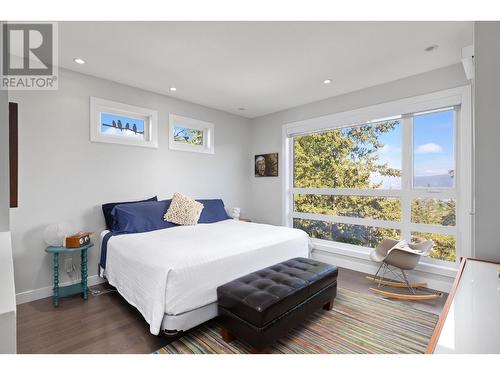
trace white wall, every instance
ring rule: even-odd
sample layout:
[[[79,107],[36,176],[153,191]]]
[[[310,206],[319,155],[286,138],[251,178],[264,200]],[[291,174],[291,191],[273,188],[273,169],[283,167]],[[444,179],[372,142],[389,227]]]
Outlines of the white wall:
[[[5,353],[16,353],[16,304],[13,269],[13,264],[10,232],[0,231],[0,354]]]
[[[9,231],[10,182],[9,173],[9,134],[8,111],[8,92],[5,90],[0,90],[0,334],[0,353],[16,353],[16,310],[14,294],[13,264],[12,259],[11,237]],[[0,21],[0,39],[1,41],[3,23]]]
[[[475,257],[500,261],[500,240],[498,235],[499,231],[500,201],[498,194],[500,190],[499,166],[500,156],[500,119],[498,115],[498,110],[500,102],[500,50],[498,45],[500,37],[500,22],[475,22],[474,28],[475,62],[475,82],[474,86],[475,108],[475,209]]]
[[[14,295],[14,287],[12,258],[11,239],[9,231],[9,208],[10,204],[9,183],[9,136],[8,113],[8,93],[4,90],[0,90],[0,334],[0,354],[5,353],[16,353],[16,309]]]
[[[105,228],[100,204],[105,202],[147,198],[157,194],[160,199],[169,198],[177,190],[196,198],[222,198],[228,207],[239,206],[244,214],[248,206],[248,181],[250,174],[247,159],[248,152],[249,120],[195,104],[65,70],[60,70],[59,90],[51,92],[31,91],[9,92],[10,100],[19,103],[19,208],[11,209],[11,220],[17,300],[25,301],[34,296],[41,297],[50,294],[52,281],[52,258],[44,252],[43,230],[49,223],[65,221],[72,223],[76,229],[92,230],[98,234]],[[159,116],[159,148],[155,149],[89,142],[89,99],[90,95],[158,110]],[[168,150],[168,113],[173,113],[215,123],[215,155]],[[89,275],[96,275],[100,249],[97,245],[90,251]],[[63,270],[62,283],[70,280]],[[28,291],[45,288],[34,295]],[[75,263],[79,264],[79,258],[75,255]]]
[[[10,203],[9,182],[9,135],[8,112],[8,94],[6,90],[0,90],[0,167],[0,232],[9,230],[9,207]]]
[[[270,152],[279,152],[279,178],[252,178],[250,183],[251,193],[250,217],[255,221],[274,224],[278,225],[282,223],[282,195],[283,157],[281,153],[282,147],[282,125],[288,123],[355,109],[450,88],[456,87],[468,84],[461,63],[451,66],[373,87],[323,100],[261,117],[252,120],[252,139],[249,158],[253,166],[253,155]]]

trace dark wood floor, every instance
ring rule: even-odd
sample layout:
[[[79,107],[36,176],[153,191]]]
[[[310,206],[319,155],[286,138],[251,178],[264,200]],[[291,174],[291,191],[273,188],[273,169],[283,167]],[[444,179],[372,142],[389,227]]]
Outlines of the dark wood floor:
[[[148,325],[137,310],[128,304],[116,291],[95,296],[90,295],[88,301],[84,302],[79,296],[61,299],[59,308],[53,308],[51,298],[42,299],[24,304],[18,306],[17,315],[18,353],[150,353],[160,348],[168,342],[166,338],[150,334]],[[368,288],[370,284],[363,273],[340,268],[338,280],[339,287],[369,294]],[[437,314],[441,311],[446,299],[446,295],[441,298],[433,301],[421,302],[403,302],[410,306]],[[103,285],[92,289],[108,288],[109,286]]]

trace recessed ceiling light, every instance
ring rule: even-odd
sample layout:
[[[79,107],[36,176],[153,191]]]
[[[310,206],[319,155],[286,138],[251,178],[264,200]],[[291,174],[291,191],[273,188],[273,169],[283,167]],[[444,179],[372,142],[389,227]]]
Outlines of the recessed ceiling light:
[[[85,64],[85,60],[84,60],[80,58],[74,58],[73,61],[78,64],[82,65]]]
[[[329,84],[333,81],[330,79],[326,79],[322,82],[325,84]]]
[[[170,89],[169,90],[173,92],[175,92],[177,90],[176,87],[170,87]]]
[[[435,44],[431,45],[425,48],[424,51],[429,52],[436,50],[439,46]]]

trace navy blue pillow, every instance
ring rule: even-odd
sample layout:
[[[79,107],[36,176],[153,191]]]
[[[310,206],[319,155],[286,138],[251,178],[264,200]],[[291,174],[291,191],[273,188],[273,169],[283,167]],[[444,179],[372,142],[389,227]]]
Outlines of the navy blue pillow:
[[[224,207],[224,202],[220,199],[209,199],[205,200],[196,200],[204,205],[204,207],[199,218],[198,223],[213,223],[229,219],[232,219],[228,215]]]
[[[149,199],[138,201],[125,202],[107,203],[102,205],[102,209],[103,213],[105,219],[106,229],[110,230],[112,228],[113,220],[111,213],[113,209],[116,205],[132,203],[144,202],[151,201],[158,201],[157,196],[155,196]]]
[[[163,216],[170,206],[171,200],[165,200],[161,201],[157,201],[141,202],[128,204],[118,205],[113,209],[112,213],[114,221],[112,227],[112,232],[133,233],[138,233],[152,231],[176,226],[176,224],[170,222],[164,221]]]

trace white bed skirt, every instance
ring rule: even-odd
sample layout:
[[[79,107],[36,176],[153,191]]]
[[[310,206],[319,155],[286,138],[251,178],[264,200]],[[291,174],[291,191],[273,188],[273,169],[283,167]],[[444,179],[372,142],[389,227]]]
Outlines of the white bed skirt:
[[[169,335],[173,335],[182,331],[186,331],[218,316],[217,303],[215,302],[191,311],[176,315],[169,315],[165,314],[161,326],[161,333]]]

